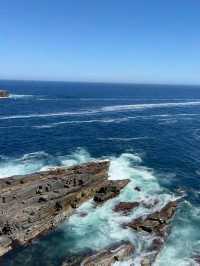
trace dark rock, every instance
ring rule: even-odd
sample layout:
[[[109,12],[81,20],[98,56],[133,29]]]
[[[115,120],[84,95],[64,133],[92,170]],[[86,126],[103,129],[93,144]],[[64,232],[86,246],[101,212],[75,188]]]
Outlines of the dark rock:
[[[140,188],[136,186],[135,189],[136,191],[140,192],[142,190]]]
[[[109,199],[110,199],[117,196],[120,192],[129,182],[129,180],[127,179],[123,180],[119,180],[115,181],[109,180],[111,181],[106,181],[104,185],[100,187],[101,188],[97,190],[94,197],[94,201],[97,203],[103,203]]]
[[[139,202],[119,202],[121,203],[117,204],[113,210],[116,212],[120,212],[125,215],[128,215],[131,211],[139,206]]]
[[[9,97],[9,92],[5,90],[1,90],[0,88],[0,98],[5,98]]]
[[[195,254],[192,259],[194,260],[196,264],[194,265],[200,265],[200,255],[199,254]]]
[[[39,202],[47,202],[48,200],[48,195],[46,195],[39,197],[38,203]]]

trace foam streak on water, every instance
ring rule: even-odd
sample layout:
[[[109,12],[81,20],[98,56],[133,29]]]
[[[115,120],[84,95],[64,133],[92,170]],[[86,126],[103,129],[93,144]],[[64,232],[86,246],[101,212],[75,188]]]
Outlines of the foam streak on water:
[[[41,113],[23,114],[4,116],[0,116],[0,120],[21,119],[41,118],[54,117],[76,116],[92,115],[110,112],[114,112],[133,111],[139,111],[147,109],[162,108],[168,108],[185,107],[198,106],[200,105],[200,101],[192,101],[190,102],[177,102],[161,103],[157,103],[151,104],[153,103],[143,104],[119,105],[106,106],[98,109],[96,109],[98,108],[78,111],[58,112],[52,113]],[[23,95],[23,97],[29,97],[32,95]]]

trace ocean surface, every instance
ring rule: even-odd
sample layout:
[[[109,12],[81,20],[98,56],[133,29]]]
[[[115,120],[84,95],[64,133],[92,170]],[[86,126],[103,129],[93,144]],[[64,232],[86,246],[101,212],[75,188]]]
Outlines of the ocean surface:
[[[87,250],[99,250],[113,243],[123,240],[128,240],[134,243],[137,248],[139,261],[142,240],[129,230],[120,228],[120,224],[142,214],[145,210],[139,208],[128,217],[124,217],[112,212],[113,206],[121,200],[126,201],[133,201],[138,199],[148,201],[159,198],[160,205],[164,205],[169,200],[184,194],[183,198],[173,222],[170,236],[164,248],[154,264],[158,266],[185,266],[196,265],[192,258],[200,251],[200,86],[139,85],[51,82],[0,81],[0,88],[8,89],[11,93],[10,99],[0,99],[0,177],[22,174],[45,170],[53,166],[69,166],[97,159],[107,158],[111,160],[109,175],[111,179],[131,178],[131,182],[118,197],[107,202],[102,207],[94,208],[90,200],[86,203],[67,221],[62,224],[58,229],[37,241],[33,245],[19,250],[7,256],[1,266],[58,266],[64,257]],[[78,211],[86,211],[89,215],[80,219]],[[142,192],[133,192],[132,188],[137,185],[142,188]],[[130,261],[122,265],[131,265]]]

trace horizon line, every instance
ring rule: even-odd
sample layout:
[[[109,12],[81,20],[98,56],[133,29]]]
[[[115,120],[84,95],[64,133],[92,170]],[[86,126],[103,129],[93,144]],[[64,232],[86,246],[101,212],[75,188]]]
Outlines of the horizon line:
[[[50,82],[54,83],[58,82],[63,83],[76,83],[95,84],[104,84],[123,85],[144,85],[169,86],[189,86],[200,87],[200,83],[180,83],[154,82],[145,82],[123,81],[103,81],[85,80],[57,80],[39,79],[14,79],[0,78],[0,81],[22,82]]]

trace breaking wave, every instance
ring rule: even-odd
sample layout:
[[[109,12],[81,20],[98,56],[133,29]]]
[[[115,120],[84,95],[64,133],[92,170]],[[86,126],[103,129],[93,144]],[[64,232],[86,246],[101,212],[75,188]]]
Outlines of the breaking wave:
[[[2,155],[0,157],[0,178],[9,177],[9,176],[18,175],[30,174],[30,173],[42,171],[47,170],[53,167],[64,166],[68,167],[77,164],[85,163],[86,162],[92,160],[92,158],[89,154],[88,152],[83,149],[80,148],[68,155],[60,156],[54,156],[50,154],[43,151],[42,151],[26,154],[19,158],[12,158],[6,157]]]
[[[67,249],[70,252],[79,252],[85,249],[89,249],[98,250],[118,241],[125,240],[129,240],[135,245],[138,256],[135,261],[140,261],[141,256],[146,255],[140,252],[143,244],[150,240],[141,235],[136,234],[129,229],[125,229],[121,225],[133,219],[161,208],[169,201],[175,199],[175,196],[165,189],[160,186],[158,177],[153,170],[144,166],[142,158],[138,154],[130,153],[124,153],[119,156],[105,157],[111,160],[109,172],[109,179],[115,180],[120,179],[130,179],[130,182],[118,197],[110,200],[101,206],[95,208],[91,200],[83,204],[71,218],[63,224],[61,228],[64,234],[63,238],[58,240],[58,249],[55,249],[54,241],[50,240],[47,248],[53,252],[65,253]],[[178,265],[182,266],[195,265],[192,256],[199,250],[200,246],[198,229],[200,221],[200,210],[186,201],[180,207],[174,220],[170,237],[155,264],[161,266],[171,266]],[[56,166],[70,166],[95,160],[86,150],[80,148],[70,154],[61,156],[54,156],[42,151],[28,154],[26,154],[20,158],[9,158],[4,156],[0,156],[0,178],[18,174],[26,174],[38,171],[43,171]],[[121,216],[120,214],[113,212],[113,207],[121,201],[141,201],[149,203],[158,199],[158,204],[150,209],[143,206],[138,207],[128,216]],[[120,265],[131,265],[131,260],[125,264],[117,264]],[[133,188],[137,187],[141,187],[141,191],[137,191]],[[80,219],[81,213],[88,214]]]

